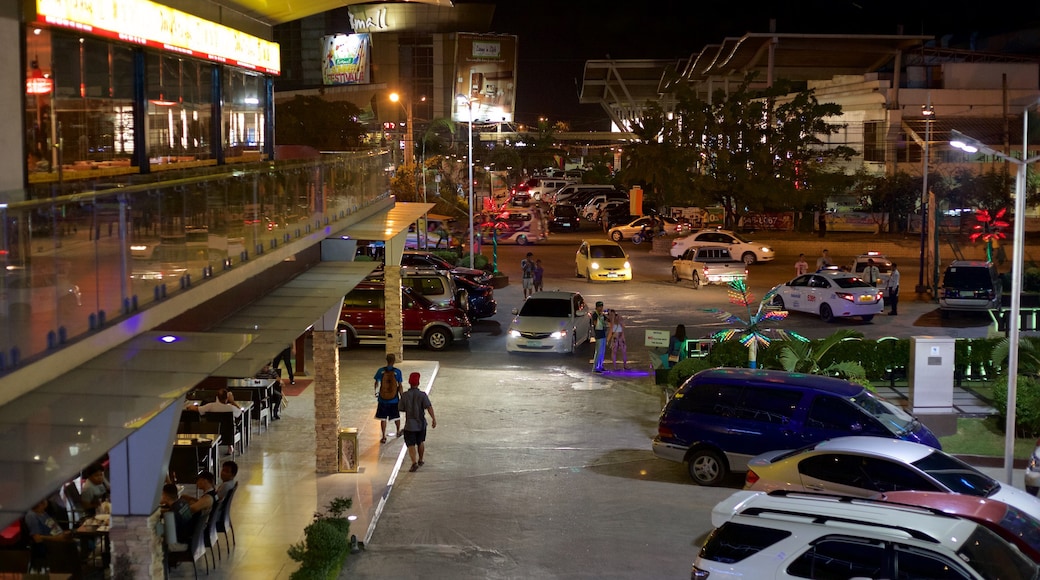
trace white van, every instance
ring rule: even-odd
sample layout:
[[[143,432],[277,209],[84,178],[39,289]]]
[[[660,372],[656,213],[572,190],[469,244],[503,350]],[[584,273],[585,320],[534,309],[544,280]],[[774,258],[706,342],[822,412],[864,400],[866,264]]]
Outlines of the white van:
[[[514,204],[522,205],[532,200],[537,201],[543,201],[542,197],[548,194],[553,194],[562,187],[576,183],[576,180],[564,178],[553,178],[533,177],[516,187],[513,193],[512,200]]]
[[[567,185],[559,189],[550,201],[550,203],[558,203],[565,202],[577,194],[583,191],[602,191],[607,192],[616,191],[615,187],[609,184],[586,184],[577,183]]]

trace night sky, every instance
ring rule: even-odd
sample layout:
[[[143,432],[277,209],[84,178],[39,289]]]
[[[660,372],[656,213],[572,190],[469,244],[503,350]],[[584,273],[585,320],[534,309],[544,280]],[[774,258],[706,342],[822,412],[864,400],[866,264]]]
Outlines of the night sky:
[[[687,59],[709,44],[717,44],[727,37],[768,32],[771,18],[776,20],[776,31],[783,33],[850,33],[895,34],[901,30],[905,34],[951,35],[951,40],[967,42],[971,34],[985,34],[1040,23],[1040,3],[1016,4],[1014,11],[999,8],[997,3],[961,0],[947,2],[844,0],[788,0],[736,2],[702,2],[698,0],[619,3],[587,0],[497,0],[492,32],[518,35],[519,48],[517,122],[531,125],[541,116],[569,121],[573,130],[607,130],[610,124],[600,106],[577,104],[585,60],[596,59]]]

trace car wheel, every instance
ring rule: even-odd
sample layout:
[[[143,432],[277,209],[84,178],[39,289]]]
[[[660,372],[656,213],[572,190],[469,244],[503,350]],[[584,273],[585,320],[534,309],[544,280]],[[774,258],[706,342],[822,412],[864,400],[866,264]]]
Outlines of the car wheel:
[[[752,265],[756,263],[756,257],[754,253],[750,252],[745,252],[742,257],[742,261],[748,266]]]
[[[865,315],[860,318],[864,321],[862,322],[870,322],[874,317],[874,315]]]
[[[833,312],[831,308],[828,304],[822,304],[820,310],[820,316],[823,321],[828,323],[834,321],[834,317]]]
[[[688,462],[688,470],[691,477],[697,485],[708,486],[715,486],[721,483],[727,474],[728,469],[721,455],[715,451],[708,449],[700,449],[690,454]]]
[[[612,232],[611,231],[610,237],[613,241],[617,242],[621,242],[623,240],[623,236],[620,231],[616,230]]]
[[[775,295],[772,300],[772,304],[782,310],[786,310],[784,301],[782,297],[778,295]]]
[[[672,267],[672,276],[673,282],[677,283],[681,281],[681,279],[678,272],[676,268]]]
[[[701,286],[701,282],[699,278],[699,274],[695,273],[692,276],[692,284],[694,289],[698,289]]]
[[[441,351],[447,348],[450,344],[452,340],[451,336],[444,329],[438,328],[433,328],[425,335],[425,343],[427,348],[434,351]]]
[[[525,237],[527,236],[518,236],[516,240],[516,243],[521,246],[525,246],[529,243],[527,238]]]

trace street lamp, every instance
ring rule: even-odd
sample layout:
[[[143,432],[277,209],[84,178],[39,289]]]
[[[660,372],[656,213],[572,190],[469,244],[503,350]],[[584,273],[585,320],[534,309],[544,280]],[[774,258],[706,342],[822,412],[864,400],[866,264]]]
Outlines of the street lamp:
[[[1009,353],[1008,358],[1008,387],[1004,463],[1007,483],[1012,484],[1017,396],[1017,380],[1019,357],[1021,295],[1023,288],[1023,277],[1026,185],[1027,165],[1040,159],[1040,155],[1027,158],[1028,106],[1023,112],[1023,159],[1017,159],[991,149],[975,139],[968,137],[956,130],[951,131],[950,145],[969,153],[981,152],[989,154],[1016,165],[1013,244],[1011,304],[1008,322]]]
[[[412,131],[412,101],[403,97],[399,93],[393,92],[389,96],[389,100],[395,103],[401,104],[405,112],[406,118],[406,124],[404,134],[404,163],[407,168],[411,168],[414,164],[414,149]]]
[[[468,148],[468,177],[469,185],[468,189],[469,229],[469,240],[470,262],[469,267],[474,269],[474,202],[473,179],[473,108],[476,101],[464,95],[460,94],[456,96],[459,103],[465,103],[469,113],[468,117],[469,125]]]
[[[934,118],[934,108],[929,104],[922,106],[922,114],[925,120],[925,139],[923,149],[923,178],[921,204],[921,236],[919,280],[916,290],[918,294],[925,292],[926,288],[924,281],[926,246],[926,241],[928,237],[928,180],[930,148],[930,131],[932,122]],[[937,255],[932,260],[937,263]],[[937,298],[934,294],[935,290],[933,286],[933,298]]]

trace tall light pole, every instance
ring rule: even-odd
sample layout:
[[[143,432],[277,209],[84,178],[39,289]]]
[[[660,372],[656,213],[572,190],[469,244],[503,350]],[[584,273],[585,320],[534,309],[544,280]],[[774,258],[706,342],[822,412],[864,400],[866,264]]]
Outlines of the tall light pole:
[[[955,130],[951,132],[951,145],[968,153],[984,152],[1016,165],[1013,243],[1011,303],[1008,321],[1008,339],[1009,343],[1008,364],[1008,383],[1004,462],[1006,482],[1012,484],[1013,469],[1017,395],[1017,382],[1019,355],[1021,296],[1023,285],[1026,181],[1027,165],[1040,159],[1040,155],[1027,158],[1028,106],[1023,111],[1023,148],[1022,159],[1017,159],[994,150]]]
[[[410,98],[407,98],[396,92],[389,94],[389,98],[392,102],[401,104],[405,112],[406,120],[404,135],[404,165],[410,169],[414,166],[414,148],[412,131],[413,131],[412,125],[413,121],[412,112],[412,102]]]
[[[928,105],[922,105],[922,114],[925,120],[925,139],[923,149],[923,178],[921,204],[921,232],[919,280],[915,293],[920,294],[926,292],[925,279],[925,267],[926,241],[928,237],[928,216],[929,212],[928,203],[928,181],[931,128],[931,123],[934,118],[934,110],[930,103],[930,95]]]
[[[474,201],[473,178],[473,108],[474,102],[471,98],[460,94],[457,98],[459,102],[465,102],[469,114],[468,159],[468,177],[469,185],[468,189],[469,223],[469,248],[470,254],[469,267],[474,268],[475,259],[474,256]]]

